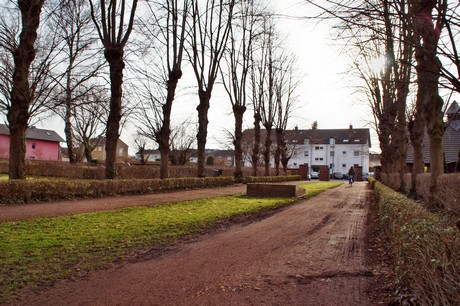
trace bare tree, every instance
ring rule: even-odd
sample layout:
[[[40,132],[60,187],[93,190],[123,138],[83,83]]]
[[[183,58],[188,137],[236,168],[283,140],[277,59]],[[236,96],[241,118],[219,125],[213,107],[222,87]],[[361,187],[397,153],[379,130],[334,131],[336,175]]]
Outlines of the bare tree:
[[[140,158],[140,162],[142,166],[143,165],[147,164],[149,157],[149,155],[146,156],[145,152],[146,150],[147,142],[147,138],[141,135],[142,134],[138,132],[135,138],[134,137],[134,142],[136,149],[139,154]]]
[[[235,20],[230,30],[230,34],[229,38],[230,44],[224,57],[226,64],[226,72],[221,67],[223,83],[231,102],[235,123],[233,142],[234,147],[235,165],[234,176],[237,181],[242,181],[243,174],[242,167],[243,161],[242,142],[242,135],[243,117],[247,107],[247,86],[251,63],[251,54],[253,50],[253,41],[255,40],[258,18],[254,2],[239,1],[236,6]]]
[[[186,21],[189,13],[190,5],[190,0],[169,0],[164,3],[149,4],[152,21],[148,22],[142,30],[144,35],[149,39],[153,41],[153,45],[144,57],[150,61],[145,65],[145,69],[137,71],[141,74],[143,81],[143,90],[148,91],[142,95],[146,98],[142,103],[144,108],[137,113],[142,126],[141,133],[150,135],[152,140],[158,143],[161,156],[160,178],[168,178],[168,159],[170,148],[171,120],[172,105],[175,98],[177,85],[182,75],[182,62],[185,44],[186,28]],[[158,63],[152,66],[151,62]]]
[[[418,91],[417,90],[416,114],[424,114],[419,116],[424,118],[430,142],[430,170],[431,174],[430,191],[431,195],[435,194],[437,183],[437,179],[444,171],[444,158],[442,144],[442,138],[444,133],[443,114],[443,108],[444,102],[439,93],[439,80],[441,72],[441,63],[437,55],[437,50],[441,32],[445,25],[446,18],[447,0],[439,0],[437,1],[410,1],[411,5],[411,9],[410,14],[413,22],[414,36],[415,58],[417,62],[416,66]],[[414,125],[418,134],[423,133],[422,126],[415,121]],[[432,197],[430,205],[434,207],[438,205]]]
[[[138,0],[132,0],[131,7],[127,7],[126,1],[122,0],[119,2],[115,0],[99,0],[99,9],[100,15],[96,16],[96,11],[92,0],[90,0],[91,12],[93,21],[96,26],[100,39],[104,47],[104,54],[110,68],[111,95],[109,116],[107,121],[106,144],[106,179],[112,179],[116,178],[116,171],[115,167],[116,159],[116,148],[119,136],[120,123],[122,115],[122,89],[124,62],[124,49],[127,43],[133,28],[137,4]],[[130,12],[127,22],[125,14],[126,10]]]
[[[170,144],[171,149],[169,154],[169,159],[172,165],[183,165],[187,163],[190,159],[195,141],[193,133],[195,129],[190,128],[191,124],[189,120],[187,120],[172,130]]]
[[[275,35],[273,19],[270,15],[264,22],[264,29],[262,38],[265,42],[262,45],[261,56],[258,63],[259,85],[259,98],[261,98],[258,102],[260,117],[261,115],[261,122],[264,127],[266,132],[264,146],[264,175],[269,177],[270,171],[270,158],[272,142],[272,131],[274,124],[276,113],[275,80],[276,61],[279,59],[276,56]]]
[[[72,106],[72,112],[73,124],[72,128],[75,132],[75,140],[84,147],[84,155],[89,164],[93,159],[91,154],[98,145],[102,137],[106,132],[106,122],[108,114],[107,107],[108,103],[108,99],[103,90],[93,90],[87,93],[79,99],[80,101]]]
[[[32,95],[29,82],[30,68],[36,54],[36,50],[34,46],[37,38],[37,31],[40,21],[40,14],[45,0],[27,0],[17,2],[21,15],[21,32],[19,36],[19,43],[14,45],[12,51],[14,55],[14,66],[10,98],[11,100],[11,106],[8,110],[7,117],[9,125],[10,135],[10,148],[9,175],[10,179],[25,179],[25,157],[26,151],[25,140],[26,132],[30,115],[29,110]]]
[[[219,66],[229,37],[235,0],[206,0],[204,7],[200,5],[198,0],[191,0],[192,6],[191,12],[190,45],[190,50],[187,51],[193,68],[198,86],[199,105],[197,106],[198,116],[198,131],[197,135],[198,153],[198,162],[197,169],[198,177],[204,177],[205,163],[205,149],[207,138],[208,114],[211,96],[219,71]]]
[[[367,96],[374,118],[374,123],[380,143],[383,171],[387,173],[398,173],[401,177],[400,183],[403,184],[403,177],[406,171],[407,137],[406,103],[409,90],[413,49],[411,43],[411,31],[410,22],[405,14],[408,5],[404,2],[397,2],[381,1],[375,4],[375,14],[367,16],[369,19],[364,30],[357,30],[353,28],[353,42],[359,55],[355,60],[355,70],[364,82],[364,91]],[[367,26],[372,23],[372,27]]]
[[[85,0],[68,0],[59,4],[57,9],[53,10],[51,14],[51,22],[57,26],[58,30],[58,34],[62,39],[63,43],[62,56],[65,63],[65,71],[61,82],[56,94],[55,103],[52,108],[64,121],[65,126],[64,129],[68,151],[69,161],[74,164],[77,160],[74,150],[74,133],[72,126],[73,107],[76,101],[83,95],[87,94],[95,85],[88,82],[96,77],[102,66],[96,54],[99,50],[92,48],[97,40],[92,25],[90,10]]]
[[[276,143],[275,156],[274,154],[275,171],[276,175],[280,174],[279,164],[282,162],[284,173],[286,175],[287,168],[287,164],[289,160],[289,155],[285,137],[288,121],[292,115],[293,108],[295,101],[295,97],[294,92],[298,86],[298,82],[294,79],[294,68],[295,62],[293,57],[286,56],[282,56],[277,70],[275,84],[276,108],[276,119],[275,123]]]
[[[449,84],[443,85],[459,93],[460,93],[460,71],[459,42],[458,38],[460,27],[460,17],[459,13],[460,3],[453,4],[449,2],[445,16],[445,22],[444,22],[447,34],[447,42],[442,42],[438,49],[441,56],[445,63],[441,68],[441,74],[443,78],[447,80]]]

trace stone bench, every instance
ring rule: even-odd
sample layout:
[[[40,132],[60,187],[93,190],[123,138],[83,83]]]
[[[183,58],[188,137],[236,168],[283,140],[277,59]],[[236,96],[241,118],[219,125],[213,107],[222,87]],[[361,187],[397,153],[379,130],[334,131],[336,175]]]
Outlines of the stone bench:
[[[247,191],[246,195],[254,197],[299,197],[306,194],[305,188],[298,187],[295,185],[273,184],[249,183],[247,186]]]

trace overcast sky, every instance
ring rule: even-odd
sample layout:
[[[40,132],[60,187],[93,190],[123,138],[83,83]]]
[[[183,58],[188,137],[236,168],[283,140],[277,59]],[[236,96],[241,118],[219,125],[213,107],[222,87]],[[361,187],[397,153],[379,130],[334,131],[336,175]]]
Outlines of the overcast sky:
[[[301,79],[301,84],[297,90],[298,100],[295,112],[288,125],[290,129],[297,126],[301,129],[310,129],[312,122],[316,120],[320,129],[346,129],[351,124],[356,128],[371,128],[372,145],[371,151],[380,152],[376,138],[376,134],[371,125],[372,117],[370,110],[362,96],[354,94],[356,81],[345,73],[350,69],[350,62],[347,56],[334,40],[336,34],[332,28],[332,21],[318,23],[314,21],[299,17],[313,15],[312,7],[306,6],[302,0],[271,0],[273,8],[278,17],[277,22],[278,28],[282,35],[286,48],[297,56],[297,72]],[[209,114],[209,120],[207,148],[231,148],[231,142],[225,131],[233,131],[234,123],[230,102],[225,91],[217,86],[213,92]],[[179,87],[186,88],[181,90],[173,105],[173,120],[177,123],[189,118],[194,122],[198,121],[196,109],[198,102],[196,90],[192,88],[196,82],[190,69],[185,68],[183,76],[179,83]],[[121,137],[130,147],[130,154],[134,154],[133,136],[136,130],[135,125],[131,122],[123,131]],[[243,128],[253,128],[252,109],[247,109]],[[58,133],[63,136],[63,124],[57,119],[53,119],[52,123]],[[50,122],[44,122],[41,126],[49,128]],[[157,148],[157,144],[151,143],[148,148]]]

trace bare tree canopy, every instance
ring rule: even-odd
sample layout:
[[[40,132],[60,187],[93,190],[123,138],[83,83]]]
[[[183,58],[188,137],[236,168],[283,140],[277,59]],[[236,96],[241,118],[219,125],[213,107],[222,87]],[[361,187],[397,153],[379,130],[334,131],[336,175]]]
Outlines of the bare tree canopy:
[[[109,115],[107,121],[106,144],[106,179],[112,179],[116,178],[115,164],[116,162],[116,148],[120,131],[120,123],[122,115],[122,89],[124,62],[124,48],[127,43],[133,28],[137,4],[138,0],[132,0],[130,7],[125,0],[120,1],[112,0],[99,0],[98,15],[92,0],[90,0],[92,18],[96,27],[99,37],[104,47],[104,55],[110,67],[110,72],[111,94]],[[129,11],[128,17],[124,14]]]
[[[198,131],[197,135],[198,151],[198,176],[203,178],[205,167],[205,148],[207,139],[208,113],[212,93],[219,71],[219,67],[229,37],[234,10],[235,0],[221,0],[217,1],[211,0],[202,1],[192,0],[191,3],[192,8],[191,13],[189,43],[187,50],[188,56],[194,72],[198,87],[199,106],[197,106],[198,116]]]

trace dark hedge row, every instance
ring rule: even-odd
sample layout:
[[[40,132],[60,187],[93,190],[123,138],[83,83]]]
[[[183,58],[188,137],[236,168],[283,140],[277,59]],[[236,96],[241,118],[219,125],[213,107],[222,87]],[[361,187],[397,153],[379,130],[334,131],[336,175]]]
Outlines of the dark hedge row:
[[[18,204],[30,202],[61,200],[79,198],[102,197],[116,195],[127,195],[157,193],[181,190],[219,187],[228,186],[234,184],[234,179],[230,177],[189,178],[159,179],[97,180],[70,180],[48,179],[22,180],[0,181],[0,204]]]
[[[298,175],[290,175],[288,176],[254,176],[244,177],[245,183],[274,183],[279,182],[296,181],[300,181],[302,176]]]
[[[460,300],[460,233],[458,228],[449,226],[441,216],[429,212],[418,203],[374,180],[369,180],[374,189],[374,194],[379,206],[379,216],[381,228],[384,238],[388,243],[390,252],[394,261],[396,281],[399,288],[401,304],[411,300],[419,305],[457,305]]]

